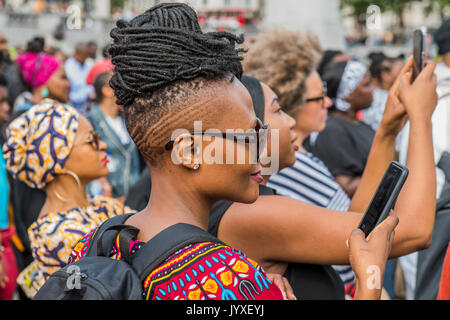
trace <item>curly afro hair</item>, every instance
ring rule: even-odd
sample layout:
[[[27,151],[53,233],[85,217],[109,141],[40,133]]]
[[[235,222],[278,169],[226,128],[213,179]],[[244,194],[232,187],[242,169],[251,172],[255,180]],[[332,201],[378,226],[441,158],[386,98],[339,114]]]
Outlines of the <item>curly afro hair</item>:
[[[277,29],[267,32],[263,32],[258,35],[253,43],[249,48],[243,62],[244,73],[254,77],[266,84],[278,95],[279,102],[284,111],[291,115],[295,115],[299,107],[304,104],[306,97],[306,89],[305,85],[306,79],[310,73],[316,69],[322,55],[322,49],[316,36],[310,35],[303,36],[298,32]]]

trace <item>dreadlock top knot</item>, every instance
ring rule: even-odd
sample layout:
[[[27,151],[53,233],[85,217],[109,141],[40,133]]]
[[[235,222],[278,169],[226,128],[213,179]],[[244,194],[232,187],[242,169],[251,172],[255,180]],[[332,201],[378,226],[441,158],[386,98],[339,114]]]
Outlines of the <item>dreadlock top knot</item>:
[[[137,98],[149,98],[154,91],[178,80],[190,80],[199,77],[213,78],[231,73],[240,79],[242,75],[241,57],[240,53],[245,50],[236,48],[236,44],[243,44],[243,36],[236,36],[227,32],[218,32],[202,33],[195,11],[186,4],[178,3],[165,3],[156,6],[128,22],[122,21],[117,21],[117,27],[110,32],[114,42],[110,49],[115,71],[110,83],[115,92],[118,104],[128,106]]]

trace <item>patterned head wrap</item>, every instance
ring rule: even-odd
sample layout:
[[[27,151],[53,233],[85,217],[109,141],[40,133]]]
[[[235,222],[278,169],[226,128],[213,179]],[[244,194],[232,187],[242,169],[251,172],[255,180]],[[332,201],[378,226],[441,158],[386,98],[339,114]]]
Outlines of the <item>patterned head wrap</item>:
[[[75,109],[68,105],[61,104],[51,99],[47,99],[36,105],[13,121],[7,129],[7,140],[3,147],[4,156],[8,170],[14,178],[23,181],[30,187],[42,189],[50,182],[54,179],[56,175],[61,174],[66,161],[72,149],[78,127],[79,115]]]
[[[50,55],[43,53],[28,52],[21,55],[17,58],[17,63],[19,66],[25,81],[29,85],[34,89],[39,87],[46,83],[53,74],[59,67],[60,63],[57,59]]]
[[[367,71],[367,67],[360,62],[356,61],[349,61],[344,70],[337,92],[336,98],[334,102],[336,109],[346,112],[350,109],[350,105],[345,99],[356,89],[363,79]]]

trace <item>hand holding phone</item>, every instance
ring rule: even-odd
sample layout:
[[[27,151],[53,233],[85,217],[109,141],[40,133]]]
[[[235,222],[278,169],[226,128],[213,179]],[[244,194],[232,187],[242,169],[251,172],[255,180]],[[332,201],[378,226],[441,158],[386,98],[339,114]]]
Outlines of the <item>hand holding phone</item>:
[[[367,239],[360,229],[353,230],[347,243],[349,251],[349,257],[350,263],[355,274],[355,278],[356,290],[354,300],[380,299],[382,290],[386,263],[390,253],[394,236],[394,230],[398,224],[399,220],[392,210],[387,218],[376,227]]]
[[[408,114],[409,121],[412,122],[418,121],[423,123],[423,121],[430,121],[437,104],[438,98],[436,90],[437,82],[437,78],[435,73],[436,63],[432,61],[427,61],[423,70],[417,77],[413,83],[412,80],[412,73],[400,74],[398,86],[398,97],[399,101],[405,108]]]
[[[394,161],[390,165],[386,171],[362,219],[358,228],[362,230],[367,238],[371,231],[386,218],[393,207],[400,192],[405,182],[409,172],[406,167]]]

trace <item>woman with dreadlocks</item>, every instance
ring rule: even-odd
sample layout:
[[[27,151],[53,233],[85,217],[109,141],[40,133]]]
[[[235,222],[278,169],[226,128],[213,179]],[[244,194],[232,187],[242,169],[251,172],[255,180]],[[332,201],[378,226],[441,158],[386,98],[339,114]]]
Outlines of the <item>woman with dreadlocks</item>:
[[[195,13],[189,6],[182,4],[163,4],[154,7],[129,22],[120,21],[111,33],[114,42],[110,50],[115,71],[110,83],[117,98],[117,103],[124,106],[126,125],[131,137],[146,159],[155,187],[151,194],[151,201],[144,210],[128,219],[125,223],[139,229],[137,236],[130,244],[130,252],[137,252],[141,246],[167,228],[180,222],[207,229],[209,211],[215,201],[225,198],[247,203],[252,202],[258,197],[259,164],[246,164],[224,166],[217,164],[205,165],[195,159],[202,147],[194,145],[193,133],[200,133],[194,126],[194,121],[201,121],[203,129],[215,128],[223,132],[228,128],[255,129],[259,132],[261,124],[253,112],[251,98],[239,79],[241,75],[240,50],[234,47],[243,40],[228,33],[202,33]],[[259,265],[244,254],[217,241],[197,243],[181,249],[148,275],[143,284],[146,298],[154,300],[241,299],[284,299],[280,289],[272,283]],[[81,245],[77,245],[69,262],[77,261],[84,251]],[[237,149],[249,153],[251,148],[242,143],[237,145]],[[240,289],[236,282],[250,282],[247,291]],[[180,128],[187,129],[186,133],[176,136],[171,133]],[[90,235],[84,238],[85,245],[89,245]],[[113,251],[121,252],[116,246]],[[214,136],[215,140],[224,138]]]
[[[195,13],[189,6],[182,4],[161,4],[128,22],[121,21],[111,33],[114,40],[111,50],[112,60],[116,70],[111,83],[120,104],[124,105],[126,124],[131,136],[146,159],[150,172],[153,186],[147,207],[128,219],[126,223],[139,229],[137,236],[130,244],[131,255],[138,250],[142,245],[172,225],[182,222],[207,230],[209,214],[214,203],[222,198],[247,204],[257,200],[259,184],[263,181],[260,164],[249,161],[255,143],[257,159],[265,147],[254,142],[263,141],[268,130],[255,115],[250,95],[240,81],[242,73],[240,50],[234,47],[244,40],[225,32],[213,33],[202,33]],[[147,299],[278,299],[282,297],[279,289],[271,283],[259,265],[240,251],[218,242],[205,242],[192,245],[178,251],[150,273],[143,284]],[[389,235],[395,225],[390,225],[383,229],[378,246],[368,249],[368,255],[384,255],[388,251]],[[213,143],[222,147],[228,140],[236,151],[232,157],[233,163],[229,164],[229,147],[219,156],[219,161],[213,161],[206,151]],[[91,239],[92,232],[77,246],[72,255],[71,262],[81,258]],[[230,129],[257,132],[257,139],[237,139],[237,132],[230,136]],[[193,142],[196,136],[207,135],[212,127],[219,131],[199,146]],[[353,235],[350,239],[353,256],[358,256],[358,237]],[[249,289],[243,292],[237,284],[245,280]],[[237,154],[245,154],[245,162],[237,164]],[[195,120],[201,121],[202,129],[196,128]],[[121,252],[116,245],[112,252]],[[202,162],[198,161],[199,154],[203,154]],[[177,131],[183,127],[187,131]]]

